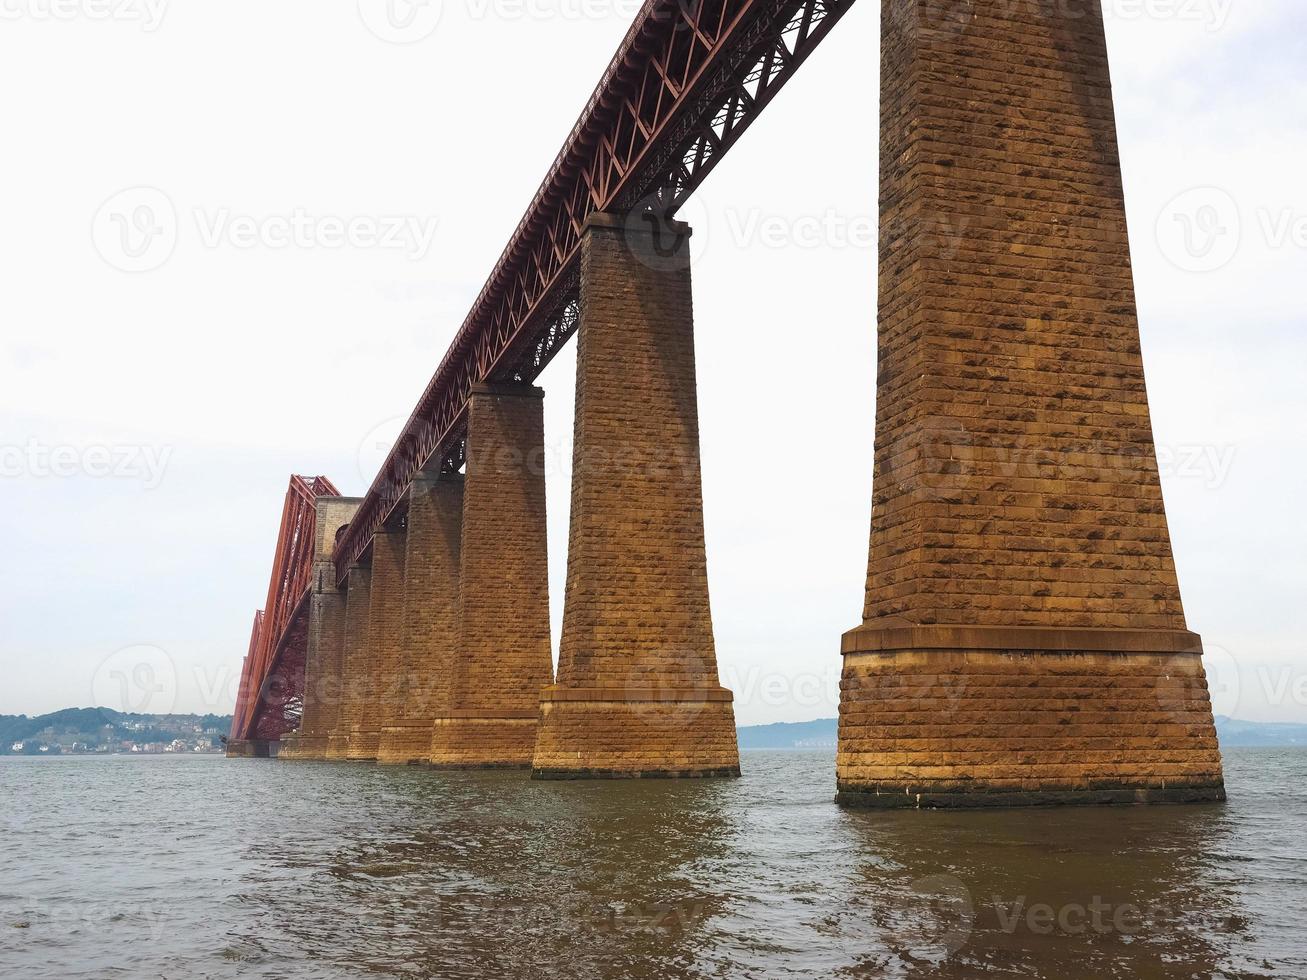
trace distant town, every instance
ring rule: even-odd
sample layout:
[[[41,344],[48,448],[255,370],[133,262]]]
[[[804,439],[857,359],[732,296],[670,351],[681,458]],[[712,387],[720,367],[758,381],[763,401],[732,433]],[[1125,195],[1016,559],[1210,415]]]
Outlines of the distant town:
[[[232,716],[180,714],[159,715],[129,714],[102,708],[65,710],[37,717],[0,715],[0,756],[224,754],[224,740],[231,728]],[[805,722],[740,727],[738,734],[741,750],[835,750],[837,739],[837,721],[833,718]],[[1217,716],[1216,724],[1222,747],[1307,747],[1307,725],[1245,722]]]
[[[231,716],[175,714],[165,715],[129,714],[102,708],[85,709],[68,709],[36,717],[0,715],[0,755],[40,756],[95,755],[223,754],[223,738],[230,732]]]

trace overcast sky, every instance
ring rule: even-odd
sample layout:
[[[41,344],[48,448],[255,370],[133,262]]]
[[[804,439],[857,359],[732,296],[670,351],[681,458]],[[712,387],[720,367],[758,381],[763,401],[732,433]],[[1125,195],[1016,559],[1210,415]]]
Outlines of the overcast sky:
[[[75,705],[230,711],[254,609],[263,604],[287,475],[326,473],[348,495],[364,492],[636,10],[634,0],[447,0],[386,17],[385,0],[0,0],[0,169],[0,541],[0,713],[37,713]],[[1304,481],[1307,230],[1307,15],[1300,0],[1109,0],[1109,35],[1146,364],[1170,521],[1188,619],[1208,644],[1218,711],[1254,720],[1307,720]],[[693,224],[706,517],[714,617],[721,670],[744,724],[834,715],[841,633],[859,623],[865,577],[873,438],[879,4],[861,0],[682,213]],[[556,646],[567,537],[574,347],[545,371],[552,587]],[[149,677],[165,692],[146,703],[121,696]]]

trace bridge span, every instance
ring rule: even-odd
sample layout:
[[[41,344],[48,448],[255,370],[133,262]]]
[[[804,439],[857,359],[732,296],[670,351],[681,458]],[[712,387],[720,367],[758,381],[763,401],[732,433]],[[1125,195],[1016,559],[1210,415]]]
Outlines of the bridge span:
[[[231,754],[531,770],[538,779],[739,775],[732,695],[718,681],[705,560],[689,239],[675,213],[845,14],[852,0],[647,0],[600,80],[365,497],[342,499],[325,478],[292,478],[266,611],[257,620],[231,740]],[[838,782],[841,802],[872,807],[1207,801],[1225,796],[1199,637],[1187,630],[1167,529],[1143,373],[1103,20],[1098,0],[1035,4],[996,0],[882,0],[878,394],[870,554],[862,625],[844,635]],[[579,337],[568,583],[557,673],[552,665],[545,541],[542,392],[532,382],[571,336]]]

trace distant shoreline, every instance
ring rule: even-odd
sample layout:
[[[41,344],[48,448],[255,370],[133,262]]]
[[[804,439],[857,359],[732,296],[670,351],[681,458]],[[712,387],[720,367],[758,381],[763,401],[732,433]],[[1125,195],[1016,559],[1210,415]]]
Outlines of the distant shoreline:
[[[755,726],[743,726],[738,729],[741,750],[833,751],[837,744],[837,719],[830,718],[798,723],[779,723]],[[1221,748],[1307,748],[1307,724],[1250,722],[1219,716],[1215,720]]]
[[[126,714],[102,708],[70,709],[36,717],[0,715],[0,757],[172,756],[225,755],[222,737],[230,730],[231,716]],[[826,718],[805,722],[739,726],[738,733],[741,751],[772,750],[834,752],[837,746],[837,718]],[[1307,747],[1307,724],[1251,722],[1218,716],[1215,723],[1222,748],[1248,747],[1271,748]]]

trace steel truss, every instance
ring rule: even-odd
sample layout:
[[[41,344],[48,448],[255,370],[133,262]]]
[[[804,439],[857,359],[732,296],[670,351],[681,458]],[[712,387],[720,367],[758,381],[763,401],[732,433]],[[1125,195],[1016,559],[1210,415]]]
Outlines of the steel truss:
[[[286,496],[265,609],[256,613],[249,651],[243,666],[241,684],[230,737],[234,740],[255,739],[277,739],[297,726],[303,691],[308,589],[311,583],[316,524],[316,498],[340,494],[328,478],[292,476]]]
[[[375,533],[405,507],[407,488],[423,470],[455,470],[463,464],[468,395],[474,382],[532,382],[574,332],[579,321],[579,249],[585,218],[595,211],[649,212],[657,219],[669,219],[701,183],[852,4],[853,0],[647,0],[572,130],[333,555],[338,582],[343,583],[351,565],[365,557]]]

